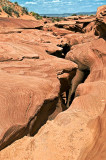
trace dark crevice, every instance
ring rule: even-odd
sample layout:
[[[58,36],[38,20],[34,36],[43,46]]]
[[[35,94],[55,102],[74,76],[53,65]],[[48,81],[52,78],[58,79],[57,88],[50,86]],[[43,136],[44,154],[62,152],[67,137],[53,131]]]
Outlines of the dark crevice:
[[[58,97],[54,98],[56,99],[50,100],[45,100],[44,104],[43,105],[40,109],[36,115],[34,115],[34,116],[30,121],[28,127],[28,135],[33,136],[35,135],[44,124],[46,124],[47,121],[49,116],[54,112],[56,108],[56,104],[58,103]]]
[[[13,126],[7,130],[3,137],[0,141],[0,151],[11,144],[15,141],[28,135],[29,136],[34,136],[38,131],[46,122],[48,120],[48,116],[52,114],[56,108],[56,105],[58,101],[58,97],[56,97],[56,98],[52,100],[53,99],[49,100],[50,99],[46,100],[45,100],[44,104],[42,106],[39,110],[34,116],[30,117],[29,122],[28,124],[24,125],[18,125],[18,124]]]
[[[63,52],[65,57],[66,55],[70,50],[70,45],[69,44],[65,44],[63,47]]]
[[[90,70],[83,70],[84,74],[84,76],[81,82],[81,83],[78,84],[84,83],[90,73]],[[70,103],[69,101],[69,105],[71,105],[75,97],[75,94],[76,90],[75,90],[72,95],[71,98]]]
[[[1,32],[0,34],[9,34],[18,33],[22,33],[22,31],[8,31],[6,32]]]
[[[33,29],[43,30],[43,26],[33,27],[32,28],[20,28],[20,29],[24,29],[24,30],[33,30]],[[19,29],[19,28],[18,29]]]
[[[83,24],[83,28],[84,28],[91,22],[84,22]]]
[[[59,52],[58,50],[52,53],[47,50],[46,51],[47,53],[53,56],[55,56],[59,58],[64,58],[64,56],[61,50]]]
[[[77,88],[79,84],[84,83],[90,73],[90,70],[86,70],[88,69],[81,71],[82,73],[78,75],[77,75],[73,78],[72,83],[70,86],[70,88],[71,89],[67,90],[67,98],[66,96],[67,100],[66,104],[67,108],[71,105],[75,97],[75,93]],[[78,78],[80,80],[77,80]],[[77,76],[77,79],[76,78]]]
[[[60,44],[56,46],[63,48],[61,50],[57,50],[53,52],[51,52],[47,50],[46,51],[47,53],[53,56],[55,56],[59,58],[65,58],[66,54],[70,51],[70,45],[67,43],[63,45],[61,44]]]
[[[43,26],[38,26],[40,27],[35,27],[35,29],[42,30],[43,30]]]
[[[84,83],[90,73],[90,70],[83,70],[84,74],[84,75],[83,79],[81,83]]]
[[[64,28],[64,25],[62,24],[55,24],[55,27],[60,28]]]
[[[70,45],[67,43],[63,45],[56,45],[63,48],[61,58],[65,58],[66,54],[70,51]]]
[[[77,32],[84,33],[83,28],[84,28],[91,22],[84,22],[81,28],[80,24],[81,26],[81,23],[77,23],[73,25],[67,26],[68,27],[64,29],[71,31],[72,31],[76,33]],[[55,24],[55,27],[60,28],[64,28],[64,25],[62,24]]]
[[[25,56],[20,59],[16,59],[16,60],[12,58],[8,59],[0,60],[0,62],[9,62],[14,61],[18,62],[19,61],[23,61],[25,59],[39,59],[39,56],[27,57],[29,56]]]
[[[75,93],[76,92],[72,93],[69,103],[69,107],[71,105],[75,97]],[[69,94],[69,91],[68,92]],[[68,101],[68,98],[67,99]]]
[[[106,36],[102,36],[104,37],[99,37],[102,38],[106,41]]]
[[[68,30],[74,31],[75,33],[78,32],[83,33],[82,28],[80,26],[76,25],[72,27],[70,26]]]

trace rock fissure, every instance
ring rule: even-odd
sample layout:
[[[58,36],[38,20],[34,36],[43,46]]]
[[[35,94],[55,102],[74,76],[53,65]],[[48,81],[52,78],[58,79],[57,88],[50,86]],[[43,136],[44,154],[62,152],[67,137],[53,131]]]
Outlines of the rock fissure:
[[[84,83],[84,82],[87,78],[90,73],[90,71],[89,70],[85,70],[81,71],[82,70],[77,69],[76,75],[74,76],[71,82],[69,90],[66,92],[68,92],[67,95],[68,99],[67,97],[67,101],[66,105],[68,109],[70,105],[71,106],[72,103],[75,97],[75,93],[78,86],[79,85],[82,83]]]
[[[32,95],[30,95],[29,99],[29,103],[27,108],[26,109],[25,116],[26,116],[29,109],[31,105],[32,101]]]

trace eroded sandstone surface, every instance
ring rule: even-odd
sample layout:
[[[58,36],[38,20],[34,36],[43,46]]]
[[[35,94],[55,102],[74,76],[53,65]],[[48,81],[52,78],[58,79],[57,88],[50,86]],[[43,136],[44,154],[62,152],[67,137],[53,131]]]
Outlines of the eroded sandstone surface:
[[[47,20],[47,24],[42,21],[30,21],[28,20],[1,18],[0,29],[0,91],[0,115],[1,119],[0,124],[0,160],[70,160],[106,160],[106,76],[106,37],[105,33],[106,25],[106,6],[103,6],[98,9],[96,16],[74,17],[69,17],[64,21],[52,23]]]

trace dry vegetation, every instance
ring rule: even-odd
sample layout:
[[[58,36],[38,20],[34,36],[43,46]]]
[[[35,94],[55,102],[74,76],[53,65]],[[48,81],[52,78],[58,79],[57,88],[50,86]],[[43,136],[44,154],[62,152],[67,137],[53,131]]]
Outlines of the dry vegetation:
[[[22,16],[25,15],[34,16],[36,20],[37,18],[38,20],[43,18],[38,14],[34,12],[28,12],[28,9],[26,7],[22,7],[17,3],[19,2],[15,2],[13,3],[8,0],[1,0],[0,3],[0,15],[4,14],[2,13],[7,14],[8,17],[17,17],[17,18]]]

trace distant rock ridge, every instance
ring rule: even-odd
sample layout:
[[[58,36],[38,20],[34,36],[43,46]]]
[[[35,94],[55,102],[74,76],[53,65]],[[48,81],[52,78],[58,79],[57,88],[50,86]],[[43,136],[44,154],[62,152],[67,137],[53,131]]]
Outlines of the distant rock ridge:
[[[39,14],[42,16],[53,17],[68,17],[74,15],[96,15],[96,11],[92,12],[79,12],[73,13],[69,13],[55,14],[50,13],[52,14],[45,14],[47,13],[43,14]]]

